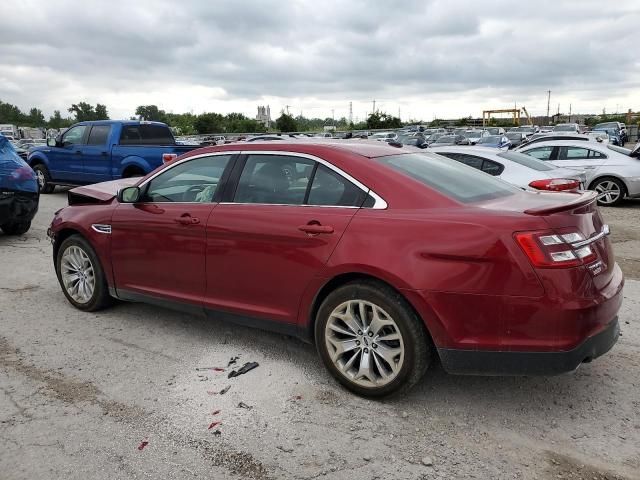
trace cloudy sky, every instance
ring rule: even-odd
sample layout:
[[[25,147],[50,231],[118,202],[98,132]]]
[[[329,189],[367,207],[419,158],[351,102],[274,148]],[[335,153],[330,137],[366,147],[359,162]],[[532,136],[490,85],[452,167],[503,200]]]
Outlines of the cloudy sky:
[[[525,105],[532,115],[546,115],[547,90],[551,90],[551,110],[590,112],[640,110],[639,0],[542,0],[517,2],[506,0],[333,1],[282,0],[224,1],[202,0],[1,0],[0,5],[0,99],[26,109],[38,105],[47,115],[79,101],[106,103],[112,118],[131,116],[138,104],[155,104],[170,112],[239,111],[254,117],[257,105],[269,104],[274,115],[289,104],[291,113],[309,116],[347,116],[352,101],[354,119],[364,119],[375,99],[377,108],[397,115],[399,108],[403,120],[480,116],[483,109]]]

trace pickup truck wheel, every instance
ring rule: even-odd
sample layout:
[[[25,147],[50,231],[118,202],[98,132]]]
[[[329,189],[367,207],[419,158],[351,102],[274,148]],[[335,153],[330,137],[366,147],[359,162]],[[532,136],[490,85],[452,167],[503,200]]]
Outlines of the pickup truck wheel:
[[[1,226],[2,231],[7,235],[21,235],[25,233],[30,229],[31,224],[30,220],[26,222],[13,222],[7,223]]]
[[[112,303],[103,269],[96,253],[87,240],[79,235],[72,235],[64,240],[58,250],[56,261],[56,271],[59,282],[65,295],[70,303],[81,311],[96,311],[104,308]]]
[[[44,194],[48,194],[53,192],[55,188],[55,185],[51,184],[51,178],[46,165],[38,164],[32,167],[35,172],[38,184],[39,192]]]

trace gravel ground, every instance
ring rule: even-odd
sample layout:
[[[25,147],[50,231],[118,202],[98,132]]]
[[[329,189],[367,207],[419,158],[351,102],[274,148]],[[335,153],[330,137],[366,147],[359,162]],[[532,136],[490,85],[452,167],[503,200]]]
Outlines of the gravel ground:
[[[547,378],[455,377],[436,367],[406,397],[380,402],[359,399],[340,388],[326,373],[312,347],[292,339],[139,304],[122,304],[98,314],[86,314],[72,308],[62,295],[54,276],[45,230],[54,210],[66,204],[65,193],[44,196],[32,231],[20,238],[0,237],[0,479],[258,478],[399,479],[462,478],[575,479],[640,479],[640,335],[635,322],[640,306],[640,238],[639,203],[629,202],[621,208],[603,211],[612,228],[617,257],[628,277],[621,316],[622,336],[612,352],[571,374]],[[230,358],[238,357],[236,365],[257,360],[259,367],[242,376],[227,379]]]

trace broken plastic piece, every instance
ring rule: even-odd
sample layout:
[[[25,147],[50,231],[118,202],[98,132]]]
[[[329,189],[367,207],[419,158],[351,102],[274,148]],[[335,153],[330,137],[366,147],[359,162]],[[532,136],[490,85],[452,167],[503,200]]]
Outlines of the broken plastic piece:
[[[142,451],[149,443],[149,442],[145,440],[146,441],[142,441],[138,447],[137,446],[138,450]]]
[[[221,422],[219,421],[215,421],[211,423],[208,428],[210,430],[215,427],[221,424]]]
[[[226,370],[223,368],[217,367],[213,367],[212,370],[218,372],[223,372]]]
[[[242,408],[250,410],[254,407],[247,404],[243,402],[239,402],[237,406],[237,408]]]
[[[260,365],[256,362],[246,362],[240,369],[231,371],[228,376],[228,378],[232,378],[246,373],[258,367]]]
[[[212,415],[217,415],[222,411],[220,410],[216,410],[212,412]]]
[[[236,364],[238,359],[239,359],[239,356],[234,356],[233,358],[232,356],[228,363],[227,367],[231,367],[229,366]]]
[[[221,435],[221,431],[220,430],[216,430],[212,433],[216,436],[220,436]]]
[[[222,389],[219,393],[221,395],[223,395],[228,392],[231,387],[230,385]]]

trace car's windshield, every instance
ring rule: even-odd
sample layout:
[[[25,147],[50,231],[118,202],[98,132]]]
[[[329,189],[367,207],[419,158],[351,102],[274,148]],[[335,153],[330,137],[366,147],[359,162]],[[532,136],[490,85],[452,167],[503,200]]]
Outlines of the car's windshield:
[[[502,140],[502,136],[500,135],[490,135],[479,139],[478,144],[497,144],[501,142]]]
[[[473,168],[467,166],[461,163],[439,155],[424,153],[411,153],[374,158],[375,160],[394,169],[455,200],[465,203],[484,201],[511,195],[520,190],[513,186]]]
[[[502,152],[497,155],[520,165],[533,169],[537,171],[548,171],[556,169],[557,167],[528,155],[516,152]]]
[[[518,132],[508,132],[507,134],[506,132],[506,137],[510,140],[519,140],[522,138],[522,134]]]
[[[575,126],[571,125],[557,125],[554,127],[554,131],[570,131],[575,132],[576,130]]]
[[[438,138],[435,143],[454,143],[456,140],[457,136],[451,135],[445,135]]]

